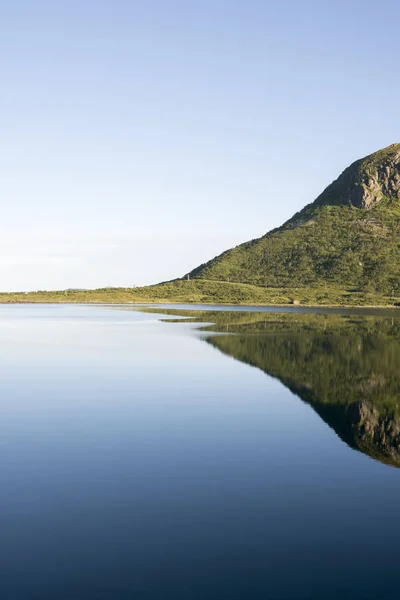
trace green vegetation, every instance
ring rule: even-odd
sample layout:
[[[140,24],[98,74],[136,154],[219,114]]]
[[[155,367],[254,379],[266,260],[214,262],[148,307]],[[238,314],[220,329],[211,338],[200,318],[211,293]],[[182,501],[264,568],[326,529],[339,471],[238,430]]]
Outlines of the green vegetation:
[[[247,305],[287,305],[300,304],[305,305],[370,306],[391,306],[400,301],[400,297],[371,291],[361,291],[350,288],[342,288],[332,285],[323,285],[311,287],[262,287],[256,285],[199,279],[189,280],[177,280],[152,286],[137,288],[107,288],[92,290],[43,291],[24,293],[0,293],[0,303],[160,303],[187,303]]]
[[[193,270],[189,279],[181,279],[141,288],[107,288],[87,291],[75,290],[21,294],[0,294],[0,302],[179,303],[240,304],[274,304],[387,306],[400,305],[400,144],[395,144],[353,164],[314,201],[280,227],[255,240],[243,244],[226,252]]]
[[[353,164],[311,204],[307,206],[281,227],[270,232],[263,237],[246,243],[227,251],[191,272],[191,278],[247,283],[259,286],[284,288],[291,286],[301,288],[326,290],[326,296],[331,297],[335,295],[335,290],[345,290],[350,294],[357,293],[363,295],[370,293],[391,297],[395,303],[400,295],[400,144],[396,144]],[[316,298],[318,303],[326,303],[322,293]]]
[[[291,228],[283,228],[260,239],[234,248],[202,268],[192,273],[192,277],[247,283],[260,286],[273,287],[325,288],[330,293],[332,288],[347,289],[353,292],[366,293],[371,292],[398,297],[400,293],[400,206],[395,205],[393,201],[386,201],[370,211],[349,207],[326,206],[316,209],[308,221]]]

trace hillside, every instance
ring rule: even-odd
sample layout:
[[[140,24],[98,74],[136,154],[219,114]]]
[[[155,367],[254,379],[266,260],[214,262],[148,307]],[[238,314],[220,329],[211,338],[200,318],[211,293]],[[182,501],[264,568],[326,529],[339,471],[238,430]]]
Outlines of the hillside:
[[[189,276],[156,285],[137,288],[106,288],[94,290],[44,291],[25,293],[0,293],[0,303],[25,302],[128,303],[181,303],[250,304],[358,305],[400,305],[400,144],[394,144],[352,164],[312,202],[281,226],[260,238],[247,242],[227,251],[190,272]]]
[[[208,262],[194,269],[190,274],[191,279],[200,279],[247,283],[252,285],[284,288],[288,286],[303,288],[321,286],[348,288],[362,292],[376,292],[397,297],[400,292],[400,144],[394,144],[355,162],[342,173],[339,178],[327,187],[318,198],[277,229],[271,231],[261,238],[247,242],[227,251]]]

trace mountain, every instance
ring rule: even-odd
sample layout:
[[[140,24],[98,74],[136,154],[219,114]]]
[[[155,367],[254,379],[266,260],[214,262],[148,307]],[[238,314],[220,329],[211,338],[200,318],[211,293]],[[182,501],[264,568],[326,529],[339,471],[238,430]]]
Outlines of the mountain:
[[[323,285],[349,288],[353,291],[384,293],[392,297],[400,295],[400,144],[394,144],[352,164],[312,202],[281,226],[260,238],[249,241],[225,252],[190,272],[190,280],[197,279],[249,284],[265,287],[314,287]]]
[[[94,290],[68,290],[0,294],[0,303],[62,302],[129,303],[193,303],[226,304],[277,304],[379,306],[400,306],[400,144],[394,144],[352,164],[311,203],[281,226],[258,239],[247,242],[225,252],[180,278],[150,286],[131,288],[105,288]]]

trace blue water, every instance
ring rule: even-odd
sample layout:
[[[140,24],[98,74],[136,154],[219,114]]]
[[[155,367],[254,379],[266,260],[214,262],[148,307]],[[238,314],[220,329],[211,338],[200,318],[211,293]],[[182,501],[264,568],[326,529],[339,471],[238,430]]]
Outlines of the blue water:
[[[157,315],[104,307],[62,306],[1,306],[0,319],[0,599],[8,600],[250,599],[397,598],[400,585],[398,562],[399,532],[400,471],[352,449],[308,406],[276,379],[213,348],[193,324],[161,323]]]

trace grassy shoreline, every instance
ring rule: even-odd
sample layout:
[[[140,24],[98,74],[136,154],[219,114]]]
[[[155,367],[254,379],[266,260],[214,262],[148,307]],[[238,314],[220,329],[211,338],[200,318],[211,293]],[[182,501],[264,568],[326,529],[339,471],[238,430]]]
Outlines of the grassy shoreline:
[[[20,292],[0,293],[0,304],[42,304],[46,303],[63,304],[77,303],[82,304],[193,304],[247,306],[307,307],[314,308],[322,307],[329,308],[395,308],[400,306],[400,298],[377,293],[351,289],[345,289],[332,286],[279,288],[263,287],[247,284],[200,279],[177,280],[139,288],[104,288],[93,290],[75,290]]]

